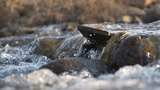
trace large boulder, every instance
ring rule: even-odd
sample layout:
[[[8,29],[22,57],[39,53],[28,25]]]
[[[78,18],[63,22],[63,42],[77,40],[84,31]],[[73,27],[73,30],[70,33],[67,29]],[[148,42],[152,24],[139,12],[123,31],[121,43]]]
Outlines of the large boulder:
[[[157,55],[156,54],[156,47],[155,45],[149,37],[141,36],[139,35],[131,36],[125,33],[118,33],[111,37],[111,38],[106,46],[104,50],[104,52],[102,56],[102,60],[110,67],[116,70],[120,68],[121,67],[128,65],[136,65],[134,64],[146,65],[150,63],[151,63],[156,60]]]
[[[142,20],[146,23],[154,22],[155,21],[160,20],[160,4],[156,4],[154,5],[153,5],[145,9],[145,13],[146,13],[144,17],[144,20]]]
[[[143,8],[157,1],[155,0],[119,0],[120,2],[126,5],[135,6],[141,8]]]

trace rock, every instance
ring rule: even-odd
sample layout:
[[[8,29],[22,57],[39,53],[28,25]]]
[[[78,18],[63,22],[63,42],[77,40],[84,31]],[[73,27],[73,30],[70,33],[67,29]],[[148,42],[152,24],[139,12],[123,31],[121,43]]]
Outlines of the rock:
[[[79,62],[79,61],[71,59],[67,60],[69,59],[62,59],[60,60],[56,60],[56,61],[43,66],[42,68],[46,68],[51,70],[52,71],[57,74],[62,74],[64,72],[74,71],[78,71],[83,70],[81,69],[85,67]]]
[[[109,40],[111,36],[111,34],[109,32],[97,29],[85,26],[78,26],[78,29],[84,37],[86,37],[91,43],[96,45],[99,46],[105,46],[107,44],[107,40]]]
[[[122,33],[118,33],[120,34],[116,34],[112,37],[111,38],[105,48],[104,51],[102,58],[103,61],[110,67],[116,70],[120,68],[121,67],[128,65],[136,65],[134,64],[146,65],[153,62],[157,58],[156,53],[156,49],[155,45],[150,38],[149,38],[142,36],[137,35],[133,36],[129,36],[129,35]]]
[[[122,3],[126,5],[135,6],[141,8],[143,8],[155,2],[157,0],[120,0],[121,2]]]
[[[127,9],[127,13],[123,15],[117,19],[117,23],[133,23],[131,24],[136,23],[142,23],[142,20],[145,14],[144,9],[142,9],[135,7],[128,7]]]
[[[160,57],[160,49],[159,44],[160,46],[160,40],[159,35],[149,35],[148,38],[154,43],[156,50],[156,58],[159,59]],[[155,62],[157,62],[156,60]]]
[[[75,57],[71,57],[69,58],[59,59],[52,62],[48,64],[41,67],[41,69],[45,68],[49,69],[55,73],[57,74],[61,74],[65,72],[69,72],[72,73],[74,71],[79,73],[80,71],[84,70],[88,70],[93,76],[97,76],[103,73],[106,73],[108,69],[107,69],[106,65],[100,62],[100,60],[92,60],[83,58]]]
[[[46,56],[52,59],[56,58],[55,57],[56,50],[60,45],[62,43],[62,39],[51,38],[47,37],[42,37],[40,38],[39,39],[39,44],[37,48],[35,49],[35,53],[38,54]]]
[[[153,5],[148,8],[145,9],[146,14],[145,14],[143,22],[146,23],[150,23],[155,21],[160,20],[160,13],[159,8],[160,10],[160,4],[155,4],[157,5]]]

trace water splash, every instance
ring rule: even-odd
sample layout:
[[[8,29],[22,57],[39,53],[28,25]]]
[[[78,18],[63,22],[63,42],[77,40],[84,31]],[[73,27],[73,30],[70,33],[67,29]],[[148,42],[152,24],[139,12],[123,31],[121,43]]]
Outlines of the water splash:
[[[4,46],[6,47],[0,48],[0,78],[5,77],[12,74],[15,74],[28,73],[34,70],[39,68],[41,66],[47,63],[49,60],[48,58],[44,56],[40,56],[33,54],[33,52],[36,46],[36,41],[31,42],[30,44],[22,46],[16,47],[12,47],[8,45]]]
[[[65,39],[58,49],[57,49],[56,53],[57,51],[57,55],[56,56],[60,57],[58,58],[69,57],[74,57],[79,55],[77,54],[79,51],[79,49],[85,41],[86,39],[84,37],[83,38],[81,34],[77,33],[75,34],[74,34],[71,36]]]

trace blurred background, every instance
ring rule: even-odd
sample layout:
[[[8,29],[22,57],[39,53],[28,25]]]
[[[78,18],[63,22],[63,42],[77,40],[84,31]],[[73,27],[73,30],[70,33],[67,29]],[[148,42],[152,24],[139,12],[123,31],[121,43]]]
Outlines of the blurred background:
[[[35,26],[51,24],[62,23],[66,22],[79,23],[99,23],[103,22],[124,23],[149,23],[160,19],[160,0],[0,0],[0,28],[6,27],[8,25],[16,24],[24,26]]]

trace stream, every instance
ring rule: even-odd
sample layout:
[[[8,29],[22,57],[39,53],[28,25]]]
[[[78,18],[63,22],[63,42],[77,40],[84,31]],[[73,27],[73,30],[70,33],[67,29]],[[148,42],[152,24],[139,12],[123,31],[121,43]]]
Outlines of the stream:
[[[100,72],[96,71],[95,65],[97,64],[97,60],[101,58],[102,50],[96,49],[90,49],[87,53],[83,54],[85,49],[82,49],[83,44],[87,42],[87,39],[83,37],[78,30],[71,31],[73,32],[63,30],[61,25],[49,25],[47,26],[37,27],[38,30],[32,34],[25,35],[21,36],[16,36],[6,37],[0,38],[0,89],[3,90],[160,90],[160,61],[157,61],[155,65],[149,66],[142,66],[138,65],[128,66],[123,67],[114,73],[105,73],[101,74],[96,77],[93,76],[92,73],[97,74]],[[159,21],[148,24],[142,24],[138,25],[132,24],[112,24],[108,23],[98,24],[84,24],[87,26],[98,27],[109,32],[114,33],[125,31],[132,35],[144,35],[154,36],[160,40],[160,21]],[[48,69],[38,69],[41,67],[53,61],[57,58],[61,59],[62,58],[70,58],[68,57],[78,58],[82,63],[86,63],[90,71],[85,69],[77,73],[76,71],[71,73],[64,72],[63,74],[57,75]],[[43,42],[48,41],[55,45],[51,50],[43,52]],[[89,59],[89,62],[85,61],[85,59]],[[160,44],[158,42],[158,48]]]

